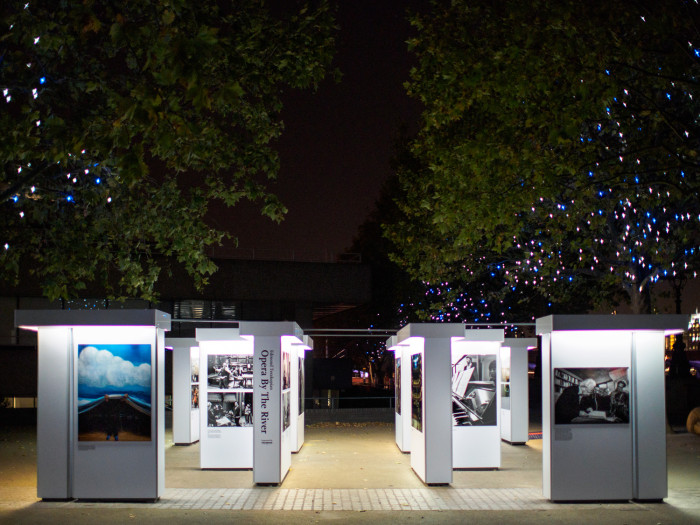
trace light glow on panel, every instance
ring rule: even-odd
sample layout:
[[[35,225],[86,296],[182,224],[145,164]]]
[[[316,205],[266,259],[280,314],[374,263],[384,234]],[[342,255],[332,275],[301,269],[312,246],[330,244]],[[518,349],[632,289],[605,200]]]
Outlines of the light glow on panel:
[[[425,341],[424,337],[409,337],[401,342],[398,346],[404,347],[409,349],[409,353],[415,353],[419,351],[423,352]]]
[[[675,335],[679,334],[684,333],[684,330],[682,329],[669,329],[664,331],[664,335],[666,336]]]
[[[300,340],[297,336],[283,335],[281,338],[281,346],[282,350],[290,353],[296,356],[301,355],[308,349],[311,349]]]
[[[203,351],[209,354],[253,354],[254,350],[254,336],[241,336],[235,340],[221,341],[199,341],[199,348]]]
[[[470,341],[460,337],[453,337],[451,340],[452,357],[454,362],[456,356],[461,356],[466,354],[481,355],[489,355],[498,353],[502,343],[494,341]]]

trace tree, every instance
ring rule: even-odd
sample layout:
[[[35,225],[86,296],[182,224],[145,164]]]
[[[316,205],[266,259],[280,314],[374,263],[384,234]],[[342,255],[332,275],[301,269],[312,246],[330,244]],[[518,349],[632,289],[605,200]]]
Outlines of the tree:
[[[3,139],[0,143],[0,220],[2,227],[0,266],[5,280],[16,280],[27,267],[49,298],[71,297],[92,282],[105,287],[109,296],[152,298],[164,257],[180,262],[200,287],[216,268],[206,251],[228,234],[210,227],[207,220],[208,206],[216,200],[230,207],[245,198],[260,204],[262,214],[279,221],[287,210],[266,188],[266,181],[276,177],[279,161],[273,145],[282,132],[281,99],[284,89],[316,87],[326,74],[334,47],[334,16],[325,1],[312,8],[295,3],[274,9],[259,1],[233,3],[150,0],[133,2],[7,1],[0,8],[0,81]]]
[[[525,287],[553,302],[577,298],[593,304],[624,296],[637,312],[648,310],[651,284],[683,272],[694,275],[698,265],[700,205],[698,176],[700,36],[696,27],[700,6],[686,1],[591,3],[542,0],[526,3],[512,1],[472,2],[457,0],[450,2],[434,1],[431,13],[412,19],[420,34],[408,44],[419,60],[406,89],[424,104],[423,126],[413,151],[427,169],[402,179],[404,218],[387,231],[397,247],[395,257],[418,277],[431,282],[497,280],[504,290],[517,291]]]

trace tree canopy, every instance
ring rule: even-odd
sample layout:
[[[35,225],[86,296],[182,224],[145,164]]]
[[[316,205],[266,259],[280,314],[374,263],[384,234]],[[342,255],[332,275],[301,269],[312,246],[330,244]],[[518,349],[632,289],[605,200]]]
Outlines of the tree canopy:
[[[267,188],[267,181],[276,177],[280,163],[273,144],[284,128],[280,116],[284,89],[316,87],[326,74],[332,57],[335,29],[332,10],[323,0],[310,7],[296,2],[271,8],[264,1],[236,2],[192,2],[185,0],[146,0],[138,2],[7,1],[0,6],[0,90],[2,94],[0,172],[0,266],[4,280],[11,281],[27,269],[50,298],[73,296],[90,283],[105,287],[109,296],[152,298],[164,257],[182,263],[199,286],[215,268],[206,251],[228,234],[212,228],[207,221],[208,205],[216,199],[231,207],[245,198],[259,203],[262,214],[279,221],[287,210]]]
[[[386,227],[386,235],[395,243],[395,259],[411,269],[413,276],[428,282],[499,283],[494,297],[528,288],[551,306],[551,301],[590,304],[623,296],[635,311],[644,311],[650,286],[660,279],[694,275],[698,265],[700,207],[698,174],[700,38],[697,27],[700,9],[696,3],[677,0],[602,3],[546,0],[479,2],[455,0],[448,2],[434,1],[430,12],[412,19],[419,35],[408,43],[418,62],[407,85],[408,93],[424,103],[423,127],[412,149],[424,168],[402,174],[401,219]]]

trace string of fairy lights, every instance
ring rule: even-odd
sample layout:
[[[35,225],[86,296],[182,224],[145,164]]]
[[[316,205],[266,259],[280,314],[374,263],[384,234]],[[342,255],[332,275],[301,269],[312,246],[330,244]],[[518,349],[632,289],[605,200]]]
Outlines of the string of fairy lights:
[[[26,172],[31,172],[24,184],[8,199],[19,221],[32,221],[33,211],[40,215],[39,207],[49,204],[58,206],[75,205],[83,198],[91,203],[99,201],[110,205],[113,198],[111,189],[104,182],[112,173],[110,169],[101,165],[99,159],[91,158],[91,154],[84,149],[77,153],[66,152],[57,161],[55,157],[52,162],[21,162],[15,167],[19,182]],[[50,148],[52,144],[49,132],[45,131],[51,125],[52,113],[46,104],[51,104],[52,96],[45,104],[43,96],[51,92],[51,76],[47,74],[49,57],[41,51],[42,36],[26,36],[22,34],[22,28],[12,24],[7,28],[21,40],[30,38],[34,47],[27,46],[28,57],[24,65],[27,75],[23,78],[12,78],[12,84],[1,88],[5,104],[11,106],[10,110],[30,116],[28,136],[37,137],[37,149]],[[8,56],[4,54],[0,68],[16,67],[18,64],[7,64]],[[5,252],[11,249],[10,241],[5,241],[3,245]],[[29,2],[23,8],[31,16]],[[46,152],[38,151],[39,158]],[[41,113],[46,115],[42,121]]]
[[[523,221],[533,225],[522,234],[513,236],[513,247],[505,257],[495,262],[482,257],[469,257],[470,264],[464,264],[460,273],[485,280],[460,292],[450,282],[427,283],[421,304],[411,303],[400,305],[399,314],[435,303],[442,304],[430,317],[435,321],[506,321],[513,315],[507,299],[493,299],[493,282],[513,293],[523,288],[534,287],[547,298],[551,286],[570,283],[583,274],[615,277],[623,286],[635,287],[638,292],[662,279],[684,274],[693,278],[698,277],[693,262],[700,248],[692,243],[697,237],[687,233],[697,230],[700,222],[700,204],[685,169],[679,168],[680,162],[670,162],[671,169],[647,165],[645,157],[630,151],[631,145],[646,133],[646,119],[638,114],[635,90],[630,86],[604,108],[601,120],[586,128],[579,138],[583,147],[598,147],[601,155],[613,159],[617,166],[601,160],[595,167],[585,170],[576,189],[576,199],[564,194],[558,198],[541,197],[531,204],[528,216],[521,214]],[[112,203],[112,194],[103,180],[112,173],[83,149],[77,154],[68,153],[49,168],[43,167],[44,176],[19,189],[9,200],[19,221],[29,220],[34,206],[47,201],[61,205],[75,205],[83,192],[97,193],[104,203]],[[29,115],[39,114],[29,123],[32,134],[41,136],[46,125],[39,113],[44,109],[42,95],[52,88],[38,49],[43,36],[30,37],[37,50],[25,64],[29,80],[25,86],[0,86],[6,105],[29,106]],[[661,97],[669,108],[682,107],[692,111],[695,117],[688,127],[698,124],[698,102],[692,91],[676,81],[669,81]],[[561,240],[557,234],[559,224],[574,225],[574,239]],[[678,128],[678,140],[694,141],[694,130]],[[16,166],[17,178],[26,170],[38,170],[30,161]],[[620,185],[608,182],[613,174],[622,171],[628,173]],[[688,42],[690,55],[700,59],[700,49]],[[11,247],[7,240],[2,245],[7,252]],[[11,25],[8,30],[18,32],[22,29]],[[606,76],[615,72],[606,68]],[[587,183],[583,192],[581,179]]]
[[[669,151],[668,166],[658,166],[659,158],[636,153],[632,148],[656,132],[640,109],[644,108],[635,85],[627,87],[605,107],[600,121],[589,126],[580,136],[582,147],[597,148],[599,160],[589,169],[585,169],[572,189],[553,197],[540,197],[532,204],[528,213],[518,214],[526,228],[512,238],[512,247],[495,262],[472,254],[466,256],[459,273],[465,277],[452,282],[424,282],[424,296],[420,301],[401,305],[397,311],[406,318],[415,309],[429,311],[431,321],[444,322],[452,321],[473,322],[513,320],[513,294],[527,294],[527,288],[534,289],[545,298],[554,297],[553,287],[570,285],[580,278],[612,279],[631,294],[641,293],[660,280],[678,277],[697,278],[698,235],[700,219],[700,202],[695,185],[697,164],[683,157],[683,144],[695,140],[694,131],[700,122],[700,108],[690,88],[697,83],[674,80],[659,90],[658,110],[666,116],[678,108],[692,115],[681,128],[682,118],[673,123],[672,136],[678,149]],[[700,59],[700,49],[688,42],[689,54]],[[567,226],[568,238],[562,238],[562,225]],[[510,300],[502,298],[504,290],[511,294]],[[606,76],[616,75],[611,69],[605,69]]]

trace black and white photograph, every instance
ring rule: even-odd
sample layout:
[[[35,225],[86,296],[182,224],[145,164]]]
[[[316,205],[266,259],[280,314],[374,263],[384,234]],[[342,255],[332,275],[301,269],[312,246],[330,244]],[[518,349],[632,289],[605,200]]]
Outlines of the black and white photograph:
[[[395,412],[399,415],[401,415],[401,358],[396,358],[395,363]]]
[[[305,376],[304,365],[305,365],[303,357],[299,357],[298,379],[299,385],[298,391],[299,407],[299,415],[303,414],[305,409]]]
[[[191,408],[194,409],[198,409],[199,407],[199,386],[197,385],[191,385]]]
[[[199,351],[191,353],[191,383],[199,383]]]
[[[502,354],[501,373],[501,407],[504,409],[510,409],[510,373],[511,375],[510,361],[509,357],[504,357]]]
[[[422,400],[422,354],[412,354],[411,359],[411,410],[412,426],[422,432],[423,425]]]
[[[283,370],[282,379],[282,390],[287,390],[291,388],[291,367],[290,352],[282,352],[282,372]]]
[[[510,381],[511,369],[510,364],[510,360],[511,359],[507,358],[502,359],[501,372],[501,383],[509,383]]]
[[[467,355],[460,357],[452,366],[452,392],[453,426],[495,426],[497,422],[497,356],[492,354],[480,355]]]
[[[208,366],[207,374],[209,390],[228,390],[253,389],[253,355],[247,354],[213,354],[208,356],[207,364]]]
[[[290,405],[290,392],[284,392],[282,395],[282,400],[283,422],[283,426],[282,431],[284,432],[290,425],[291,406]]]
[[[510,410],[511,407],[510,402],[510,383],[501,383],[501,408],[503,409]]]
[[[554,389],[555,424],[626,424],[630,422],[629,412],[630,408],[629,404],[630,394],[628,371],[627,367],[615,368],[555,368],[553,380]]]
[[[222,393],[208,393],[207,400],[207,427],[252,427],[253,421],[253,392]]]

